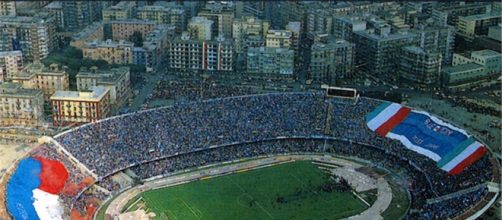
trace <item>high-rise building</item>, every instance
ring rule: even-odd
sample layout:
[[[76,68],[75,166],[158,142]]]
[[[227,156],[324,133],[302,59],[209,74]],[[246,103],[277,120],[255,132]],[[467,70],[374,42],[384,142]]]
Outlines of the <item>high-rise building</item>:
[[[86,44],[83,49],[83,58],[89,58],[93,60],[99,60],[99,59],[107,61],[110,64],[129,64],[133,63],[133,57],[132,50],[135,45],[131,42],[122,40],[118,41],[113,41],[111,39],[104,41],[93,41]]]
[[[95,21],[100,21],[102,17],[102,10],[103,2],[99,1],[62,1],[63,18],[64,28],[65,32],[77,32],[81,30],[87,26]]]
[[[380,27],[371,30],[355,32],[354,38],[354,42],[356,45],[356,60],[363,70],[368,73],[378,77],[384,77],[390,80],[397,80],[398,75],[397,75],[395,70],[398,69],[400,53],[403,46],[407,46],[416,45],[416,34],[409,32],[390,33],[390,25],[385,24]]]
[[[308,16],[306,26],[307,32],[320,32],[330,34],[332,34],[333,22],[333,16],[330,11],[329,11],[325,9],[312,9],[308,11]]]
[[[291,36],[290,40],[291,40],[290,48],[294,50],[295,52],[295,56],[298,56],[298,52],[300,47],[300,41],[302,30],[301,26],[301,22],[290,22],[286,25],[285,29],[291,32]]]
[[[236,17],[248,16],[252,16],[257,18],[260,19],[265,19],[269,20],[270,18],[270,14],[272,13],[271,8],[271,4],[272,2],[264,0],[259,0],[255,1],[243,1],[242,4],[242,14],[238,15],[237,11],[239,10],[237,8],[238,6],[236,1]]]
[[[40,89],[43,93],[46,100],[53,94],[58,90],[69,90],[69,76],[65,69],[58,66],[58,64],[52,64],[48,67],[44,66],[41,62],[37,62],[28,65],[21,71],[17,74],[11,77],[10,80],[13,82],[21,84],[25,88]]]
[[[51,96],[50,100],[52,111],[53,126],[61,126],[74,124],[76,125],[96,121],[108,117],[110,110],[110,92],[108,88],[99,86],[89,88],[89,91],[58,91]]]
[[[28,89],[22,88],[18,83],[0,83],[0,104],[0,126],[10,126],[15,125],[32,126],[41,125],[43,122],[43,108],[44,100],[42,91],[35,89]]]
[[[275,74],[288,75],[290,76],[294,74],[294,51],[290,49],[286,48],[259,47],[257,48],[248,48],[247,57],[247,70],[249,73],[268,74]]]
[[[354,32],[358,31],[362,31],[366,30],[366,22],[362,17],[352,16],[344,16],[342,17],[335,17],[333,23],[334,27],[333,28],[333,35],[335,38],[342,39],[346,40],[350,42],[353,42],[353,38]]]
[[[234,57],[234,51],[232,42],[225,39],[221,36],[211,41],[203,41],[190,38],[189,34],[185,32],[170,43],[169,52],[169,65],[170,69],[216,71],[233,71]]]
[[[234,17],[234,11],[232,2],[226,2],[227,4],[217,2],[212,3],[206,3],[206,6],[197,15],[201,17],[205,17],[208,19],[214,21],[212,29],[213,36],[225,35],[223,36],[227,37],[232,37],[232,28]]]
[[[311,49],[309,66],[308,70],[310,78],[316,82],[319,82],[331,84],[335,83],[337,79],[344,78],[350,76],[354,70],[355,46],[354,44],[339,38],[338,40],[330,40],[326,42],[316,42],[312,45]]]
[[[201,40],[211,40],[212,38],[212,26],[214,22],[210,20],[205,17],[201,17],[195,16],[197,17],[192,17],[187,26],[187,30],[191,37],[191,38]]]
[[[413,86],[418,85],[422,88],[426,89],[430,89],[437,88],[440,82],[440,77],[441,65],[442,57],[440,53],[427,52],[427,51],[419,47],[413,46],[406,46],[402,48],[400,60],[399,72],[401,76],[402,81],[409,85]]]
[[[244,53],[247,51],[246,42],[249,39],[253,37],[262,39],[263,40],[268,31],[270,25],[269,22],[258,19],[254,17],[248,16],[244,16],[241,18],[235,19],[233,23],[233,32],[232,37],[235,43],[235,49],[238,54]]]
[[[7,80],[5,79],[9,79],[16,75],[23,69],[23,65],[22,52],[20,51],[2,51],[4,52],[0,52],[0,82],[3,82]]]
[[[62,2],[60,1],[52,1],[52,2],[46,5],[43,9],[51,13],[55,16],[56,20],[57,29],[58,31],[63,30],[64,26],[64,18],[62,6]]]
[[[120,108],[124,104],[125,104],[130,94],[130,67],[124,67],[114,68],[107,70],[100,70],[96,67],[92,67],[89,69],[81,69],[76,76],[77,84],[77,91],[85,91],[90,89],[95,86],[102,86],[108,88],[110,92],[110,102],[114,108],[115,107]]]
[[[48,54],[54,50],[58,46],[56,38],[56,20],[52,14],[45,12],[41,12],[32,17],[24,17],[20,16],[14,17],[3,17],[0,21],[0,48],[7,51],[16,50],[22,50],[24,60],[29,62],[38,61],[47,57]]]
[[[437,53],[441,54],[442,58],[442,65],[448,65],[451,63],[455,41],[455,29],[451,26],[447,25],[443,26],[431,25],[425,25],[419,24],[416,28],[412,29],[412,32],[417,35],[417,46],[422,48],[427,52],[433,53]]]
[[[16,16],[16,1],[0,1],[0,16]]]

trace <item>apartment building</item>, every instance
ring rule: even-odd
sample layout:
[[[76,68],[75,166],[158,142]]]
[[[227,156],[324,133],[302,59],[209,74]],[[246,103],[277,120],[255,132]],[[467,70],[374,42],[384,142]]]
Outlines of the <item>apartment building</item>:
[[[52,113],[53,125],[56,126],[77,125],[90,122],[94,122],[107,117],[110,112],[110,92],[108,88],[100,86],[91,87],[89,91],[58,91],[53,95],[50,98]]]
[[[16,1],[0,1],[0,16],[16,16]]]
[[[355,45],[347,41],[340,39],[335,39],[325,42],[317,42],[313,44],[311,48],[310,59],[308,70],[310,79],[316,82],[331,84],[335,82],[338,79],[350,76],[354,72]]]
[[[104,38],[104,30],[103,23],[101,22],[94,22],[79,32],[74,34],[72,37],[72,41],[70,43],[71,46],[81,49],[84,48],[87,43],[91,41],[98,40],[103,40]]]
[[[187,31],[190,35],[191,38],[201,40],[211,40],[212,38],[212,26],[214,22],[204,17],[200,17],[196,16],[197,17],[192,17],[187,26]]]
[[[14,126],[18,125],[23,126],[35,126],[43,124],[43,108],[44,100],[42,91],[35,89],[30,89],[22,88],[21,85],[14,83],[0,83],[0,126]]]
[[[118,41],[113,41],[109,39],[105,41],[93,41],[86,44],[83,49],[83,58],[89,58],[95,60],[101,59],[106,61],[110,64],[129,64],[133,63],[133,56],[132,52],[134,45],[132,42],[122,40]]]
[[[252,47],[248,49],[247,56],[247,70],[249,73],[266,74],[278,74],[292,76],[294,73],[294,51],[290,49],[286,48],[262,47]]]
[[[400,58],[400,62],[399,71],[402,81],[409,85],[418,85],[424,89],[429,89],[438,88],[440,81],[440,74],[442,62],[442,55],[438,53],[428,52],[423,49],[424,48],[413,46],[407,46],[403,47]]]
[[[210,3],[206,3],[205,7],[198,13],[198,17],[205,17],[210,20],[214,21],[212,28],[212,35],[215,36],[223,35],[226,37],[232,36],[232,28],[234,17],[235,17],[234,12],[233,4],[226,2],[226,4],[215,2]]]
[[[46,100],[53,94],[58,90],[69,90],[69,76],[65,69],[60,67],[56,64],[52,64],[48,67],[44,66],[42,63],[38,62],[27,65],[22,71],[21,71],[16,75],[13,76],[9,79],[13,82],[21,84],[25,88],[38,89],[42,91]]]
[[[356,45],[356,60],[364,71],[377,77],[385,78],[388,80],[397,80],[398,74],[395,73],[399,66],[399,60],[402,47],[416,45],[416,34],[406,31],[394,33],[390,33],[390,27],[388,23],[370,30],[355,32],[354,38],[354,42]]]
[[[292,43],[292,32],[288,30],[268,30],[266,37],[266,47],[279,48],[290,48],[290,47]]]
[[[116,20],[109,22],[112,31],[111,32],[112,38],[114,41],[123,40],[129,40],[129,37],[135,32],[140,32],[144,40],[148,34],[156,28],[157,24],[153,21],[146,20],[130,19],[124,20]]]
[[[23,59],[28,62],[38,61],[47,57],[50,52],[57,48],[56,31],[56,21],[53,15],[47,12],[40,12],[32,17],[25,17],[21,16],[13,17],[3,17],[0,21],[0,49],[5,50],[21,50],[23,53]]]
[[[0,54],[0,82],[2,82],[7,80],[11,78],[23,69],[23,65],[22,52],[18,50],[16,51],[1,51]]]
[[[135,1],[121,1],[115,5],[113,5],[102,10],[102,21],[105,22],[120,20],[130,19],[135,17],[135,13],[136,3]]]
[[[77,91],[85,91],[89,90],[93,87],[100,86],[108,88],[110,92],[110,104],[114,107],[119,108],[126,103],[131,91],[130,84],[130,67],[124,67],[114,68],[107,70],[100,70],[96,67],[92,67],[89,69],[82,68],[76,76],[77,84]]]
[[[251,16],[244,16],[239,19],[235,19],[233,23],[232,33],[232,37],[234,40],[234,44],[236,53],[243,53],[247,52],[246,41],[251,38],[255,37],[256,38],[264,39],[264,37],[267,33],[270,27],[269,22],[261,20]]]
[[[233,71],[234,53],[233,45],[231,41],[225,40],[225,38],[221,37],[216,38],[216,40],[208,41],[200,41],[202,40],[191,39],[188,33],[183,33],[182,36],[177,37],[171,42],[168,54],[169,60],[169,67],[172,69],[196,70],[219,71]]]

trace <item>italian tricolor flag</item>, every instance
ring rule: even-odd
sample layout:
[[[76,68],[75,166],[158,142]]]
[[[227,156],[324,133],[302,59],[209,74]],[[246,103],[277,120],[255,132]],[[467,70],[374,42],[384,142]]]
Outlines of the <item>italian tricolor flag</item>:
[[[398,140],[407,148],[426,156],[437,162],[438,167],[451,174],[459,174],[467,167],[479,159],[486,153],[487,149],[480,143],[470,136],[464,131],[425,112],[415,111],[409,108],[396,103],[385,102],[366,115],[367,126],[378,135]]]

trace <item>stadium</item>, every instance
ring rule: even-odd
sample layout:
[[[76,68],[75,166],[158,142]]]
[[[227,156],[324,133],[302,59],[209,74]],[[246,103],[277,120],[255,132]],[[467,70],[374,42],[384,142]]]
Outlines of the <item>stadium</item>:
[[[399,219],[476,219],[495,203],[499,196],[500,173],[497,161],[483,144],[463,130],[428,113],[385,101],[363,97],[348,98],[319,92],[299,93],[276,93],[230,97],[194,102],[177,103],[172,106],[147,110],[113,117],[68,130],[53,137],[44,137],[40,145],[11,167],[0,183],[0,219],[114,219],[125,210],[136,209],[139,202],[155,213],[154,219],[214,219],[212,214],[224,211],[225,204],[218,205],[219,198],[202,190],[234,181],[241,181],[233,188],[247,192],[248,196],[237,196],[241,204],[240,213],[222,218],[263,219],[270,218],[367,219],[369,209],[372,219],[384,218]],[[329,190],[306,192],[300,189],[300,196],[271,198],[276,204],[288,202],[281,211],[275,211],[264,202],[267,193],[254,193],[261,190],[245,184],[246,180],[261,181],[259,186],[270,185],[270,193],[288,187],[280,187],[290,178],[300,179],[294,188],[306,182],[313,186],[326,180],[325,169],[336,174],[332,176],[343,189],[348,184],[357,192],[374,192],[366,195],[354,193],[370,204],[363,205],[349,193]],[[178,192],[196,193],[193,198],[203,195],[213,213],[202,211],[204,204],[197,206],[188,196],[183,200],[152,206],[151,199],[166,189],[165,195],[174,195]],[[405,189],[402,213],[389,217],[385,213],[392,206],[396,193],[388,185],[398,185]],[[313,217],[318,204],[329,203],[350,206],[349,211],[330,207],[333,212]],[[291,206],[297,198],[308,198],[313,207]],[[276,216],[281,213],[292,213],[286,210],[296,210],[297,216]],[[158,212],[159,207],[175,211],[163,214]],[[186,213],[178,210],[187,200]],[[254,216],[248,210],[263,210]],[[393,179],[401,179],[399,184],[393,183]],[[381,210],[374,204],[384,204]]]

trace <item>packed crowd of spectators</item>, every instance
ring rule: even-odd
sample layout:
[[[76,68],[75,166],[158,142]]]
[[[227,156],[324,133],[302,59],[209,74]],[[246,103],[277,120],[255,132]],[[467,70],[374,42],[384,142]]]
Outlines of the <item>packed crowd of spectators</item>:
[[[263,140],[283,136],[309,136],[313,134],[322,135],[325,108],[322,95],[309,93],[292,93],[287,95],[279,94],[273,94],[239,97],[177,104],[171,107],[152,110],[124,116],[88,125],[77,130],[66,133],[56,138],[68,151],[100,176],[104,176],[127,167],[159,158],[191,151],[195,149],[206,148],[211,146],[237,142]]]
[[[171,80],[163,79],[158,82],[151,96],[148,101],[155,99],[189,100],[201,100],[225,97],[237,96],[251,94],[255,94],[261,90],[258,89],[253,89],[248,87],[232,85],[233,84],[227,84],[211,79],[200,79],[196,81],[192,79],[183,79]]]
[[[420,216],[423,219],[447,219],[453,216],[457,216],[470,207],[478,202],[488,193],[488,189],[485,187],[478,190],[460,195],[456,197],[444,201],[433,203],[428,204],[424,206],[424,210],[421,211]]]
[[[453,176],[439,169],[434,161],[422,155],[407,149],[398,141],[378,136],[366,127],[365,116],[382,102],[378,100],[361,98],[356,101],[351,99],[327,98],[319,93],[288,93],[286,94],[269,94],[216,99],[199,102],[178,103],[171,107],[139,112],[88,125],[60,136],[55,139],[81,162],[102,178],[99,185],[113,192],[118,190],[119,186],[111,181],[109,177],[116,172],[128,168],[143,179],[161,175],[169,175],[175,172],[218,162],[265,155],[304,152],[318,153],[326,151],[332,153],[366,159],[379,166],[404,173],[409,182],[408,186],[411,196],[412,208],[420,211],[409,214],[418,217],[431,216],[435,217],[454,216],[455,212],[444,211],[451,207],[446,202],[431,209],[426,200],[478,185],[492,179],[493,172],[487,155],[459,175]]]

